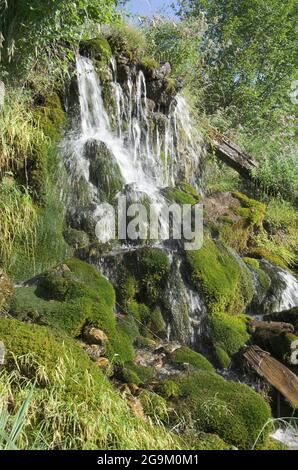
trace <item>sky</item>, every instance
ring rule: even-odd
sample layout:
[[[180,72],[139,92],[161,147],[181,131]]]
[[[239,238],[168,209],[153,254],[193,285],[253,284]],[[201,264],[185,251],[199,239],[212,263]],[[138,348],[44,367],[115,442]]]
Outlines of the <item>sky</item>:
[[[166,15],[166,16],[172,17],[175,15],[170,7],[170,5],[174,3],[174,0],[129,0],[126,5],[126,9],[133,14],[137,14],[147,16],[152,16],[152,15],[160,12]]]

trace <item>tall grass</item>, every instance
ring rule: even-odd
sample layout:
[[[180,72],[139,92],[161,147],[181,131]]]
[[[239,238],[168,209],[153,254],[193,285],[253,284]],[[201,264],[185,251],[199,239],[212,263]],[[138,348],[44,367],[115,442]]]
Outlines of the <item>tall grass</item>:
[[[34,364],[37,378],[25,378],[23,372],[25,367],[32,368],[33,357],[24,356],[16,360],[16,368],[13,373],[4,369],[0,374],[0,394],[2,399],[0,411],[0,448],[37,449],[59,449],[63,450],[96,449],[182,449],[183,445],[180,438],[168,432],[161,426],[155,426],[149,421],[134,417],[125,402],[111,386],[105,378],[99,375],[98,379],[101,383],[95,383],[94,378],[87,371],[85,384],[78,383],[75,374],[71,379],[80,390],[80,398],[74,393],[69,393],[69,380],[66,376],[71,358],[67,357],[61,358],[52,374],[48,378],[45,369]]]
[[[37,217],[37,213],[29,193],[26,187],[18,186],[12,176],[6,174],[0,182],[0,238],[1,242],[0,247],[0,264],[8,268],[15,245],[19,242],[23,245],[25,250],[29,253],[34,252],[35,238],[35,230]]]

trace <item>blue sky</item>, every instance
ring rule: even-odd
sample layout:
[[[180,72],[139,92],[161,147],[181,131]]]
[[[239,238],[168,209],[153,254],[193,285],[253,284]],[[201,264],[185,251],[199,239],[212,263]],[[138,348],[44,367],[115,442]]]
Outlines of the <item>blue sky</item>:
[[[138,14],[146,16],[150,16],[156,13],[162,12],[164,14],[173,18],[174,14],[172,10],[171,11],[170,5],[174,3],[174,0],[129,0],[125,8],[133,14]]]

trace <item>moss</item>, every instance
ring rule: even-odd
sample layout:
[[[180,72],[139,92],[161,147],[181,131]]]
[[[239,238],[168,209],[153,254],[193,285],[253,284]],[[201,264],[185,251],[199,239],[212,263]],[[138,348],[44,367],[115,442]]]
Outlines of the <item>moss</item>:
[[[166,92],[170,94],[176,94],[176,83],[174,79],[170,77],[166,79]]]
[[[112,53],[110,45],[108,41],[103,37],[96,37],[98,38],[93,38],[89,40],[83,41],[80,44],[80,50],[83,55],[86,55],[92,59],[103,61],[107,63],[112,57]]]
[[[190,365],[192,368],[201,370],[214,371],[214,369],[212,365],[205,357],[198,353],[185,346],[177,349],[169,355],[169,361],[176,367],[180,367],[186,364]]]
[[[258,260],[253,258],[245,257],[244,256],[243,260],[248,267],[253,269],[254,270],[260,269],[259,268],[260,264]]]
[[[242,216],[247,219],[248,224],[256,226],[261,227],[264,219],[266,208],[265,204],[250,198],[247,196],[239,192],[235,192],[231,194],[237,199],[238,199],[243,207],[235,211]]]
[[[137,291],[137,282],[134,276],[126,269],[120,268],[122,270],[118,276],[117,283],[117,300],[119,304],[125,308],[128,308],[129,304],[133,301],[136,295]]]
[[[132,315],[126,315],[118,320],[117,327],[118,325],[118,330],[124,332],[133,342],[140,335],[139,328],[139,327],[134,318]]]
[[[133,384],[138,386],[143,385],[150,381],[154,378],[155,374],[155,369],[151,367],[146,367],[135,363],[130,361],[124,363],[123,367],[120,368],[116,374],[116,377],[126,383]]]
[[[66,114],[62,108],[61,101],[57,93],[53,92],[42,97],[41,98],[41,105],[36,107],[34,110],[34,118],[47,137],[48,137],[52,140],[58,140],[66,124]]]
[[[172,380],[166,380],[154,386],[157,393],[166,399],[170,399],[178,397],[180,394],[180,387],[178,383],[176,381]]]
[[[167,332],[167,327],[159,307],[157,307],[152,310],[150,317],[150,320],[148,324],[148,327],[151,332],[160,337],[165,337]]]
[[[151,350],[151,349],[156,347],[156,345],[157,345],[155,341],[149,338],[142,336],[138,336],[135,340],[135,342],[134,343],[136,347],[142,349],[146,349]]]
[[[167,422],[168,418],[167,403],[165,399],[159,395],[151,391],[147,390],[143,390],[140,394],[139,397],[144,413],[155,422],[159,423],[160,422]]]
[[[205,371],[198,371],[191,374],[176,377],[180,388],[180,399],[171,402],[178,416],[177,420],[185,419],[187,422],[190,418],[192,423],[194,423],[198,431],[216,434],[227,443],[235,446],[241,449],[251,449],[264,425],[271,417],[270,407],[261,396],[245,385],[230,381],[225,380],[217,374]],[[260,446],[267,442],[270,429],[269,425],[262,434],[259,444]]]
[[[248,253],[251,258],[262,259],[266,260],[270,263],[280,267],[285,268],[287,267],[283,260],[279,256],[275,255],[269,250],[265,248],[255,247],[251,249],[250,249]]]
[[[258,328],[253,337],[255,345],[256,344],[270,353],[274,357],[287,365],[291,367],[293,366],[292,359],[292,355],[293,351],[292,347],[293,343],[298,341],[298,337],[294,334],[284,331],[277,330],[273,330]],[[298,371],[298,367],[294,367],[294,371]]]
[[[89,237],[86,232],[69,227],[64,230],[63,235],[68,245],[69,245],[76,250],[88,247],[90,243]]]
[[[135,273],[135,276],[138,281],[140,288],[140,298],[150,305],[154,304],[161,300],[163,295],[163,289],[165,288],[168,275],[170,270],[169,261],[166,253],[162,250],[146,247],[138,252],[138,262]]]
[[[227,444],[218,436],[214,434],[198,433],[192,430],[191,431],[183,434],[183,438],[187,441],[189,445],[189,449],[194,450],[203,450],[214,451],[231,450],[231,446]]]
[[[79,336],[85,324],[92,325],[103,330],[107,335],[109,340],[106,346],[105,354],[116,363],[131,360],[134,354],[131,340],[124,329],[118,329],[114,312],[115,300],[115,293],[111,284],[92,266],[77,259],[69,259],[63,264],[39,277],[37,286],[30,288],[25,287],[16,289],[10,305],[10,311],[12,315],[30,321],[42,322],[62,331],[74,337]],[[24,311],[24,300],[26,309]]]
[[[154,70],[158,68],[159,66],[158,62],[153,58],[151,57],[146,56],[142,58],[140,64],[141,68],[144,69],[145,73],[150,75],[151,77],[153,74]]]
[[[209,316],[208,321],[208,336],[210,340],[217,348],[220,347],[230,358],[238,352],[246,343],[249,339],[249,335],[247,331],[247,319],[244,315],[234,316],[222,313],[220,314],[214,314]]]
[[[215,358],[218,364],[221,369],[228,369],[231,363],[231,359],[227,352],[218,344],[214,344],[214,352]]]
[[[186,257],[192,283],[197,290],[202,290],[206,301],[208,305],[210,313],[225,311],[235,313],[241,313],[250,302],[253,296],[253,290],[252,277],[242,261],[235,256],[229,249],[219,242],[214,241],[210,238],[205,237],[204,244],[201,250],[195,251],[187,251]]]
[[[201,198],[198,194],[196,189],[188,183],[182,181],[178,183],[176,188],[167,188],[164,190],[165,198],[166,196],[169,200],[178,204],[186,204],[195,205],[200,202]]]

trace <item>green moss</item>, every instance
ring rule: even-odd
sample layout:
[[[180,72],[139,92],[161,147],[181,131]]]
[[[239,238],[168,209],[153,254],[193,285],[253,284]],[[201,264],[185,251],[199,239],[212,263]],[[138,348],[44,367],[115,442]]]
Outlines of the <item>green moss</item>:
[[[139,329],[139,325],[137,323],[135,319],[132,315],[126,315],[118,320],[117,327],[118,325],[118,330],[122,331],[124,333],[133,341],[140,335]]]
[[[269,250],[265,248],[261,248],[255,247],[251,249],[250,249],[248,254],[251,258],[262,259],[266,260],[270,263],[280,267],[285,268],[287,267],[284,261],[279,256],[275,255]]]
[[[156,307],[157,308],[153,309],[150,315],[150,320],[148,324],[148,327],[151,332],[160,337],[164,337],[166,336],[167,328],[166,324],[162,315],[160,308]]]
[[[196,189],[188,183],[184,182],[179,182],[176,188],[166,188],[164,191],[165,196],[171,201],[181,205],[186,204],[195,205],[200,202],[201,198],[198,194]]]
[[[42,97],[42,106],[37,106],[34,110],[34,118],[47,137],[48,137],[52,140],[58,140],[61,135],[62,131],[66,124],[66,115],[62,107],[60,98],[57,93],[53,92]]]
[[[88,247],[90,243],[89,237],[88,237],[87,233],[81,230],[77,230],[73,228],[69,227],[64,230],[63,235],[68,245],[75,249],[76,250]]]
[[[192,450],[203,450],[214,451],[231,450],[231,446],[227,444],[215,434],[197,433],[192,430],[189,432],[183,434],[183,438],[187,440],[189,444],[189,448]]]
[[[167,422],[168,418],[167,403],[165,399],[159,395],[151,391],[147,390],[144,390],[140,393],[139,398],[145,415],[152,419],[153,421],[158,423],[161,422]]]
[[[251,449],[264,425],[271,417],[270,407],[261,396],[245,385],[230,381],[225,380],[217,374],[205,371],[198,371],[191,374],[176,377],[180,388],[180,399],[171,402],[178,416],[177,420],[186,419],[194,423],[198,431],[216,434],[227,443],[236,446],[240,449]],[[263,432],[259,444],[260,446],[267,441],[270,430],[270,426]]]
[[[112,58],[112,53],[110,45],[108,41],[103,37],[96,37],[98,38],[93,38],[89,40],[84,41],[80,43],[80,50],[82,54],[88,55],[92,59],[108,62]]]
[[[271,321],[284,322],[292,324],[294,326],[296,334],[298,334],[298,307],[293,307],[295,308],[286,311],[277,313],[273,313],[269,315],[266,315],[264,319]]]
[[[170,269],[168,258],[166,253],[162,250],[146,247],[138,252],[138,263],[135,272],[135,276],[138,281],[140,288],[140,297],[149,305],[157,303],[163,297],[163,290],[166,285],[167,277],[169,273]]]
[[[258,260],[253,258],[245,257],[244,256],[243,260],[248,267],[253,269],[255,270],[259,269],[259,264],[260,264]]]
[[[234,316],[222,313],[220,314],[214,314],[209,316],[208,321],[208,336],[210,340],[217,348],[220,347],[230,358],[240,350],[245,345],[249,338],[249,335],[247,331],[247,319],[244,315]]]
[[[118,329],[114,312],[115,300],[115,293],[111,284],[92,266],[77,259],[71,259],[51,271],[42,275],[39,279],[37,286],[30,288],[24,287],[15,290],[10,306],[11,315],[30,321],[35,321],[45,323],[74,337],[79,336],[85,324],[92,325],[103,330],[107,335],[109,340],[106,346],[106,355],[115,362],[124,362],[132,359],[134,354],[131,340],[125,329]]]
[[[117,299],[120,305],[127,309],[129,305],[134,299],[136,295],[137,291],[137,282],[135,278],[126,268],[120,270],[121,271],[118,277],[117,284]]]
[[[293,352],[292,345],[298,341],[298,337],[294,334],[285,331],[281,332],[280,330],[266,329],[259,328],[254,334],[253,338],[255,343],[263,349],[267,351],[274,357],[284,363],[288,366],[292,367],[293,365],[291,356]],[[294,367],[295,371],[298,371],[298,367]]]
[[[158,62],[153,58],[151,57],[146,56],[141,59],[140,66],[144,69],[146,73],[152,75],[155,69],[157,69],[159,66]]]
[[[166,83],[166,89],[167,93],[174,94],[176,93],[176,83],[174,79],[172,78],[167,78]]]
[[[153,379],[155,375],[155,369],[151,367],[146,367],[135,363],[130,361],[124,363],[123,367],[116,373],[116,377],[126,383],[133,384],[138,386],[143,385]]]
[[[166,380],[154,386],[157,393],[166,399],[170,399],[178,397],[180,394],[180,387],[178,383],[176,381],[172,380]]]
[[[186,364],[190,365],[192,368],[201,370],[214,371],[214,367],[212,365],[205,357],[198,353],[185,346],[177,349],[169,355],[169,359],[172,364],[177,367],[182,366]]]
[[[186,257],[192,283],[197,289],[202,290],[209,308],[210,313],[217,312],[226,311],[234,313],[241,313],[250,302],[253,296],[253,288],[251,275],[241,260],[234,256],[224,245],[209,238],[205,237],[204,244],[201,250],[195,251],[187,251]]]
[[[235,192],[231,194],[241,202],[242,208],[236,210],[237,213],[247,219],[248,224],[261,227],[262,225],[265,214],[266,208],[265,204],[250,198],[247,196],[239,192]]]
[[[214,354],[217,362],[220,368],[225,369],[229,368],[229,367],[231,363],[231,359],[229,355],[227,353],[220,345],[216,344],[214,346]]]

